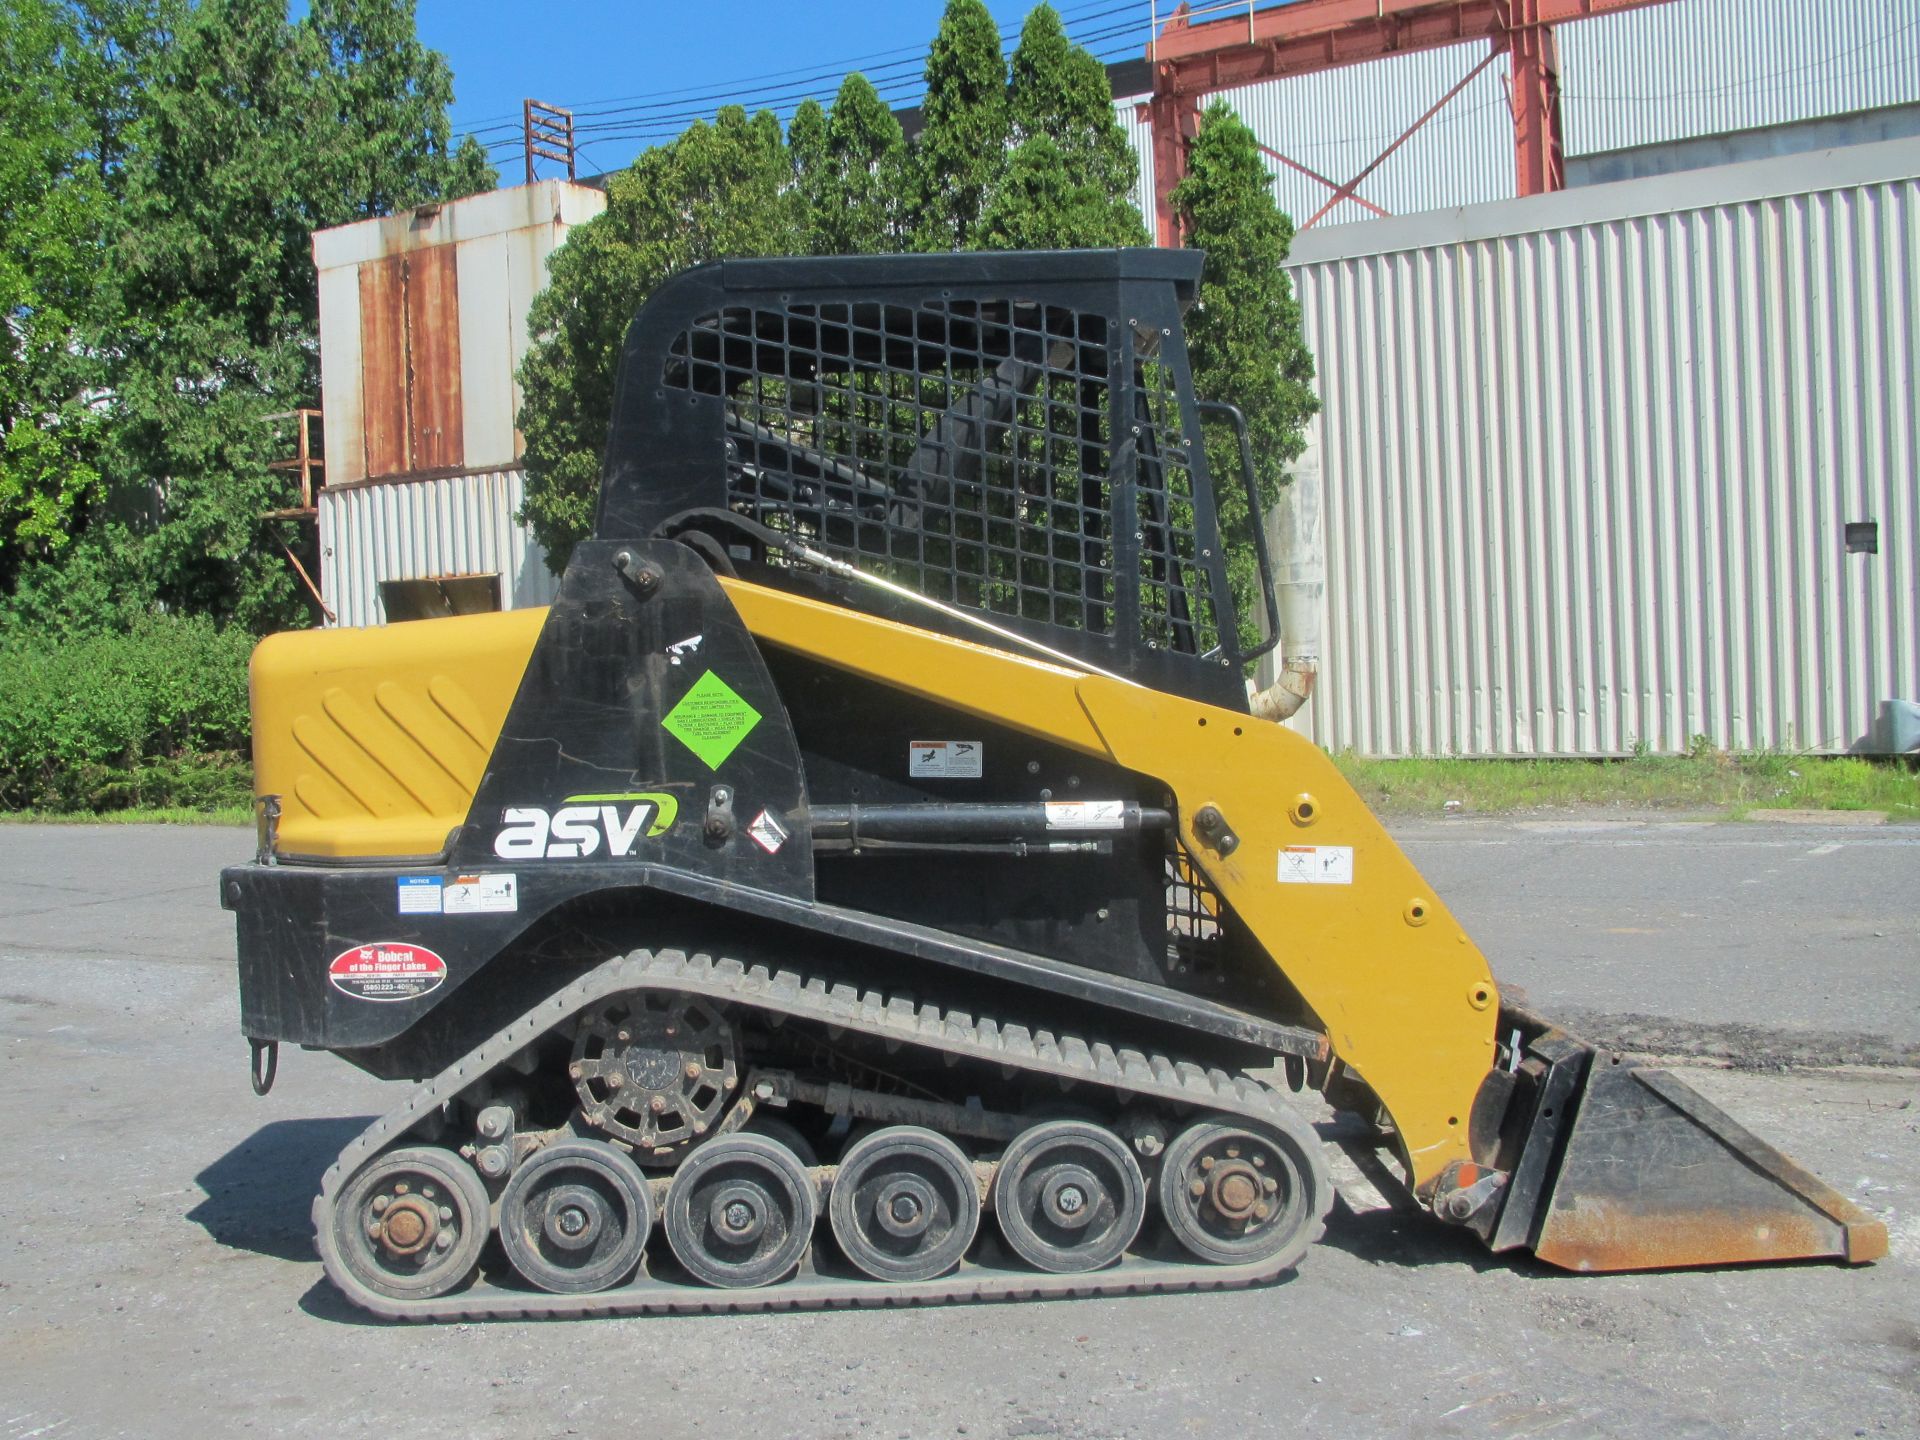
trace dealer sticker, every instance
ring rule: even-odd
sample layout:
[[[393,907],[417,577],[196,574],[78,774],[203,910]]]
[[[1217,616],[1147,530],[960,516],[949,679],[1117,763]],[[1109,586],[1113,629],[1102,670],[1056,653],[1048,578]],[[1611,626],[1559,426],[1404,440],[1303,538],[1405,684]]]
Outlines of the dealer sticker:
[[[461,915],[517,912],[517,876],[511,873],[501,874],[460,875],[447,883],[444,896],[444,914]]]
[[[915,778],[982,778],[984,745],[980,741],[957,740],[916,740],[909,743],[909,774]]]
[[[329,980],[338,991],[356,999],[380,1002],[406,1001],[421,997],[440,987],[447,975],[447,964],[437,953],[412,943],[389,941],[350,948],[340,953],[329,965]]]
[[[1278,866],[1278,882],[1285,884],[1353,885],[1354,861],[1353,848],[1348,846],[1286,846],[1279,851]]]

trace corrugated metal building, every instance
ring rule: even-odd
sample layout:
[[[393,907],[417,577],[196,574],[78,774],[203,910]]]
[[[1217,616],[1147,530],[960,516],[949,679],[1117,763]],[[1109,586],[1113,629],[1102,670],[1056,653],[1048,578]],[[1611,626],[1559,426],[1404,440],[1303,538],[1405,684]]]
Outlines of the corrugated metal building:
[[[1568,184],[1593,172],[1590,156],[1920,103],[1920,0],[1675,0],[1663,5],[1557,26]],[[1338,182],[1356,175],[1488,53],[1485,44],[1465,44],[1249,86],[1221,94],[1264,143]],[[1515,194],[1512,130],[1503,64],[1487,68],[1362,184],[1360,193],[1395,216],[1509,198]],[[1284,211],[1304,223],[1333,191],[1276,163],[1275,193]],[[1151,134],[1129,99],[1116,105],[1143,167],[1135,202],[1153,215]],[[1349,200],[1331,210],[1321,226],[1371,220],[1371,212]]]
[[[547,283],[547,259],[572,228],[604,210],[604,192],[564,181],[542,181],[319,232],[312,237],[319,289],[326,485],[317,498],[323,598],[341,625],[375,624],[394,617],[547,603],[555,586],[528,531],[514,520],[523,499],[522,440],[514,424],[521,398],[516,375],[528,342],[526,319],[531,300]]]
[[[1920,140],[1907,139],[1311,232],[1298,238],[1292,262],[1324,403],[1301,484],[1320,484],[1327,544],[1321,687],[1301,718],[1322,744],[1375,754],[1596,755],[1684,750],[1696,734],[1724,747],[1862,748],[1880,700],[1920,695],[1920,408],[1913,385],[1920,326]]]

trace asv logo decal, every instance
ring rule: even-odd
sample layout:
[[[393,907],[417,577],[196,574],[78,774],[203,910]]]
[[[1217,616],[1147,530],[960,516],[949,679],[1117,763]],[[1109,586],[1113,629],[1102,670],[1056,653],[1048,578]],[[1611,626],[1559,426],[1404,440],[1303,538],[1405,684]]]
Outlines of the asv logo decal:
[[[630,855],[641,834],[655,838],[671,828],[677,817],[678,799],[670,794],[647,792],[630,794],[569,796],[564,807],[552,812],[539,807],[514,807],[503,810],[503,827],[494,839],[494,853],[502,859],[587,858],[601,853],[603,841],[607,857],[620,858]]]

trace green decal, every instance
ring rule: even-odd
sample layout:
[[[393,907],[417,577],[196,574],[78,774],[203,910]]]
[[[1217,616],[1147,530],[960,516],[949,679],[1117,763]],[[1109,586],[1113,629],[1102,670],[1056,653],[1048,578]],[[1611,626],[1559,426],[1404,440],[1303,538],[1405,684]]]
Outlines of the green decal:
[[[706,671],[662,721],[662,727],[677,738],[712,769],[717,770],[760,721],[760,714],[713,671]]]
[[[674,795],[658,792],[623,792],[615,793],[570,795],[564,800],[567,805],[601,803],[651,803],[656,813],[647,828],[648,837],[656,837],[671,829],[677,818],[678,800]]]

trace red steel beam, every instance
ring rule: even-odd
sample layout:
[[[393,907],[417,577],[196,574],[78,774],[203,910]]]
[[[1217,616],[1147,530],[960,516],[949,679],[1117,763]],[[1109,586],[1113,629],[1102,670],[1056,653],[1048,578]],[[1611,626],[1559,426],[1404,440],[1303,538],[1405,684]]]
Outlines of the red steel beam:
[[[1557,45],[1551,30],[1531,17],[1541,6],[1541,0],[1512,0],[1514,23],[1505,39],[1510,58],[1510,100],[1515,134],[1516,190],[1522,196],[1554,192],[1564,187],[1564,176]]]
[[[1559,24],[1666,3],[1662,0],[1512,0],[1297,0],[1292,3],[1195,23],[1188,19],[1184,4],[1148,49],[1155,76],[1155,93],[1200,95],[1261,80],[1306,73],[1474,40],[1496,40],[1519,26]]]
[[[1186,175],[1188,148],[1198,128],[1199,102],[1194,96],[1156,95],[1148,107],[1154,163],[1156,244],[1166,247],[1180,246],[1179,214],[1172,200],[1173,190]]]
[[[1365,174],[1344,186],[1272,148],[1256,140],[1256,147],[1264,154],[1349,199],[1381,218],[1391,218],[1390,212],[1359,195],[1352,189],[1365,178]]]
[[[1522,196],[1560,188],[1563,182],[1557,54],[1549,26],[1668,3],[1664,0],[1297,0],[1259,10],[1234,8],[1220,18],[1194,22],[1184,2],[1148,47],[1155,87],[1149,110],[1154,132],[1156,227],[1159,244],[1180,243],[1169,196],[1186,171],[1186,140],[1190,140],[1199,97],[1228,88],[1473,41],[1487,41],[1510,56],[1510,97],[1515,128],[1516,189]]]
[[[1354,197],[1354,189],[1454,98],[1488,65],[1496,58],[1498,51],[1490,51],[1437,101],[1404,131],[1352,180],[1340,187],[1300,229],[1310,229],[1343,200]]]

